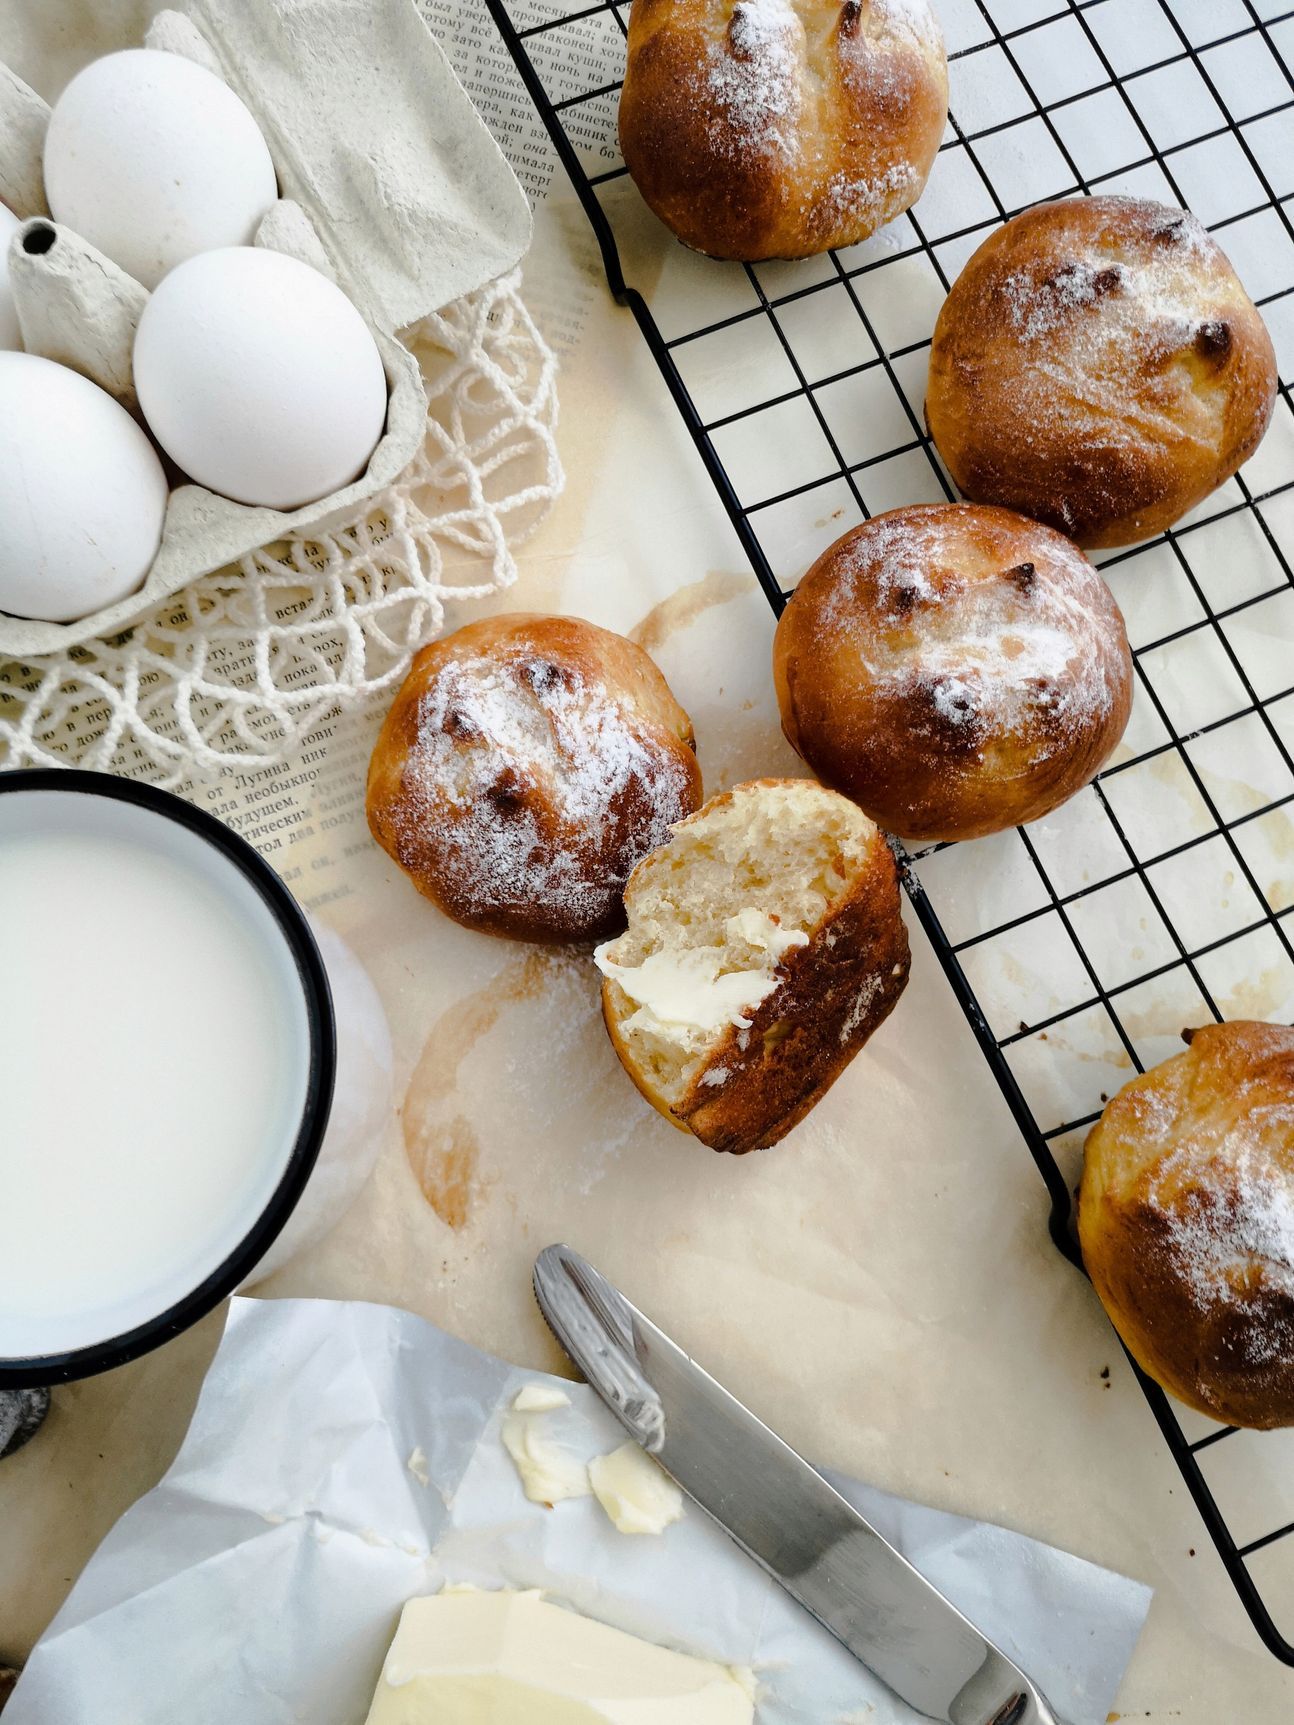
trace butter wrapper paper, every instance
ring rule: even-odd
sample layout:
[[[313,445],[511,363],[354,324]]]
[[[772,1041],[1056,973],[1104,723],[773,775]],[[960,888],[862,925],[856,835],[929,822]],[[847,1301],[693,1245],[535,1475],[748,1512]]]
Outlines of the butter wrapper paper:
[[[550,1597],[641,1637],[756,1671],[759,1725],[914,1725],[920,1718],[854,1660],[694,1506],[661,1536],[622,1536],[591,1498],[545,1507],[527,1502],[499,1432],[516,1391],[543,1376],[518,1370],[397,1309],[356,1302],[236,1299],[184,1445],[169,1472],[112,1529],[35,1651],[4,1716],[11,1725],[210,1725],[362,1725],[403,1602],[448,1583],[544,1589]],[[1065,1725],[1103,1725],[1149,1607],[1148,1588],[1013,1532],[909,1504],[844,1478],[832,1480],[951,1599],[1040,1683]],[[588,1388],[566,1384],[572,1406],[547,1416],[553,1436],[586,1458],[619,1446],[624,1434]]]

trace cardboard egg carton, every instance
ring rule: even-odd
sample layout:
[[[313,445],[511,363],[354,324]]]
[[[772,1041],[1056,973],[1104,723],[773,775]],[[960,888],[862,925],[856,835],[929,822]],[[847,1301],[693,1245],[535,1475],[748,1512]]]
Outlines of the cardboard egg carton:
[[[437,44],[408,0],[183,0],[154,19],[143,45],[187,55],[223,77],[256,117],[274,160],[281,197],[263,219],[254,240],[320,268],[347,292],[374,331],[390,388],[386,427],[364,473],[347,487],[290,513],[240,504],[186,481],[170,493],[161,546],[143,588],[127,598],[74,623],[45,623],[0,615],[0,659],[24,659],[118,632],[193,579],[289,534],[307,535],[334,524],[396,479],[416,453],[425,433],[426,397],[418,365],[396,333],[513,267],[530,243],[530,210],[523,191]],[[130,350],[148,291],[77,235],[47,219],[41,163],[49,106],[24,80],[0,63],[0,198],[25,220],[10,244],[10,276],[26,349],[71,366],[135,409]]]

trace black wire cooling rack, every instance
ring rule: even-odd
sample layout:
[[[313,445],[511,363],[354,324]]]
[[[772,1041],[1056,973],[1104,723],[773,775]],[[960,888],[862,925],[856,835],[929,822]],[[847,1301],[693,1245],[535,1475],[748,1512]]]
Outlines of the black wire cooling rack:
[[[1283,381],[1273,430],[1250,466],[1167,536],[1101,560],[1128,622],[1137,666],[1137,707],[1123,749],[1094,786],[1038,826],[905,858],[906,888],[1052,1196],[1052,1237],[1076,1264],[1070,1205],[1082,1138],[1110,1091],[1179,1047],[1182,1026],[1232,1016],[1294,1020],[1294,427],[1289,387],[1294,357],[1294,8],[1253,0],[935,0],[949,46],[953,116],[928,189],[917,208],[864,246],[795,264],[729,266],[692,258],[646,219],[617,151],[615,118],[629,6],[614,0],[564,7],[549,0],[486,0],[593,227],[612,294],[632,312],[774,611],[818,552],[855,521],[887,508],[954,495],[922,423],[924,380],[934,313],[965,258],[999,222],[1045,197],[1126,190],[1192,207],[1228,251],[1273,331]],[[1294,1663],[1294,1453],[1279,1434],[1242,1433],[1197,1419],[1140,1376],[1151,1409],[1256,1629],[1276,1658]]]

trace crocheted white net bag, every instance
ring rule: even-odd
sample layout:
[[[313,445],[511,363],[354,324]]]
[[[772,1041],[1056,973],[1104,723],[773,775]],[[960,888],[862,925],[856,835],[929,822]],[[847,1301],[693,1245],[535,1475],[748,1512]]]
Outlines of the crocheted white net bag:
[[[443,627],[445,602],[495,593],[515,580],[514,548],[544,515],[564,483],[556,448],[555,359],[521,301],[516,270],[402,333],[421,363],[428,394],[427,434],[422,450],[398,481],[324,535],[279,542],[188,585],[119,637],[16,664],[0,664],[0,766],[73,765],[126,772],[168,785],[279,759],[326,713],[366,701],[402,679],[416,650]]]

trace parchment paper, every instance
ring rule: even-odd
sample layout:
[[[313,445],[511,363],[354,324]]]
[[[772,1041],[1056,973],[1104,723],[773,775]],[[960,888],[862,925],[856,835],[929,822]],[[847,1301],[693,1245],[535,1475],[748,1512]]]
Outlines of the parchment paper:
[[[535,1379],[404,1312],[361,1302],[235,1300],[185,1444],[166,1478],[124,1517],[95,1556],[28,1666],[6,1715],[6,1725],[174,1725],[180,1696],[186,1725],[356,1724],[363,1717],[403,1601],[451,1582],[538,1588],[622,1629],[757,1672],[759,1725],[823,1725],[866,1717],[877,1725],[917,1725],[920,1717],[870,1675],[694,1507],[660,1537],[619,1535],[591,1498],[547,1508],[528,1502],[499,1438],[499,1425],[520,1386]],[[915,1506],[840,1478],[843,1492],[1040,1682],[1067,1725],[1102,1725],[1150,1604],[1150,1589],[1014,1533]],[[586,1459],[622,1443],[622,1430],[587,1387],[570,1386],[571,1407],[549,1417],[553,1435]],[[408,1465],[416,1449],[424,1451],[428,1484]]]
[[[248,771],[192,793],[260,846],[296,892],[364,957],[392,1022],[399,1103],[376,1174],[333,1236],[273,1279],[266,1292],[389,1301],[416,1310],[453,1334],[531,1367],[562,1367],[528,1290],[527,1267],[548,1240],[567,1237],[804,1453],[908,1497],[1011,1526],[1154,1584],[1155,1602],[1114,1709],[1139,1725],[1289,1725],[1294,1676],[1262,1647],[1213,1549],[1093,1293],[1046,1237],[1047,1195],[927,943],[913,926],[914,972],[903,1002],[812,1116],[771,1155],[737,1161],[704,1153],[642,1103],[624,1078],[598,1019],[596,980],[582,954],[544,953],[459,930],[439,916],[367,837],[361,805],[364,770],[381,711],[323,723],[287,770]],[[518,587],[483,609],[566,611],[636,636],[656,658],[694,723],[708,792],[753,774],[800,770],[781,738],[769,674],[772,621],[630,313],[612,304],[590,230],[479,0],[421,0],[429,22],[464,48],[457,65],[540,205],[526,295],[563,353],[561,442],[569,489],[524,553]],[[59,1390],[41,1437],[0,1467],[0,1662],[24,1657],[105,1533],[172,1462],[220,1334],[218,1314],[161,1351],[105,1376]],[[1242,1539],[1294,1518],[1294,1432],[1230,1439],[1199,1454]],[[1294,1622],[1294,1539],[1249,1558],[1283,1622]],[[43,0],[69,56],[91,53],[98,21],[91,0]],[[661,292],[712,292],[705,261],[656,244]],[[917,272],[903,267],[892,302],[934,318]],[[849,523],[830,495],[809,526],[827,539]],[[952,14],[986,29],[974,0],[939,3],[952,47]],[[1282,402],[1271,448],[1294,451],[1294,421]],[[985,863],[984,892],[1010,893],[1014,881]]]

